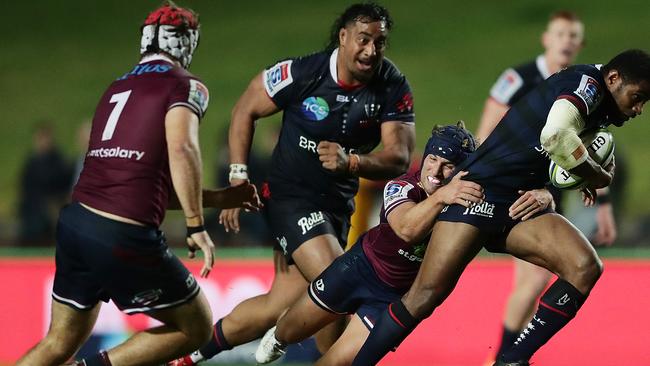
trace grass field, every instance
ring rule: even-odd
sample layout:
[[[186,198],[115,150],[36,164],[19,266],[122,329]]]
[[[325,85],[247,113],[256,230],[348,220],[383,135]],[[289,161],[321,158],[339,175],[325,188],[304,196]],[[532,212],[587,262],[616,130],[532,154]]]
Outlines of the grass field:
[[[432,124],[464,119],[474,128],[490,85],[505,67],[531,59],[540,52],[539,36],[551,11],[561,7],[577,11],[585,21],[587,45],[577,61],[588,63],[605,62],[616,53],[630,47],[648,48],[648,4],[634,0],[620,0],[615,3],[603,0],[550,2],[542,0],[516,2],[467,0],[462,3],[420,1],[385,1],[396,20],[387,54],[409,78],[414,90],[419,143],[423,143]],[[76,154],[74,142],[75,128],[93,113],[96,102],[107,84],[130,68],[138,59],[139,26],[146,12],[159,4],[158,0],[136,1],[121,0],[105,2],[71,0],[64,3],[44,1],[10,2],[2,5],[6,16],[0,26],[4,39],[3,55],[0,59],[0,99],[3,107],[0,153],[4,158],[4,170],[0,177],[0,220],[8,218],[15,206],[17,173],[29,146],[33,123],[50,118],[56,125],[58,138],[67,154]],[[213,166],[217,141],[228,121],[231,107],[252,76],[277,59],[309,53],[324,45],[330,24],[349,1],[188,1],[179,3],[195,8],[202,16],[202,39],[191,70],[205,80],[212,93],[210,110],[202,126],[201,139],[206,169]],[[619,150],[627,153],[632,167],[627,207],[632,215],[647,211],[650,201],[645,192],[650,173],[644,167],[650,156],[646,141],[650,131],[650,119],[645,114],[630,126],[615,132]],[[280,121],[277,115],[260,125],[261,131]],[[211,172],[206,175],[206,184],[211,184]]]

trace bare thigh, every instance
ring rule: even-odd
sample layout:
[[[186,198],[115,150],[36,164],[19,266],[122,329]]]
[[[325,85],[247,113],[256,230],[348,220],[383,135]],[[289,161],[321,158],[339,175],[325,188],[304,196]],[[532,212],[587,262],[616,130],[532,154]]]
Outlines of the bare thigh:
[[[506,239],[505,248],[507,252],[521,259],[545,268],[570,283],[584,294],[588,294],[602,272],[602,264],[595,251],[583,234],[567,220],[559,214],[549,213],[517,224],[511,231]]]
[[[408,310],[415,318],[423,319],[429,316],[437,306],[443,302],[451,292],[468,263],[476,256],[482,246],[479,240],[479,229],[469,224],[443,221],[435,223],[432,233],[423,261],[413,284],[402,300]]]
[[[337,366],[350,365],[367,338],[369,334],[368,330],[357,315],[354,315],[342,335],[336,342],[318,361],[315,365],[326,366]]]

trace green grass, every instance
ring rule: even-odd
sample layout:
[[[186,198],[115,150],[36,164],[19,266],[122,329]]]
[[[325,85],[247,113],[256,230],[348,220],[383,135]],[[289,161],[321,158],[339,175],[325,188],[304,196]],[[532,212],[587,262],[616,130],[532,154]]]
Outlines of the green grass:
[[[396,19],[387,54],[409,78],[415,93],[418,139],[422,145],[432,124],[465,119],[471,128],[475,127],[490,86],[505,67],[531,59],[541,51],[539,38],[550,12],[560,7],[578,11],[586,23],[587,46],[579,57],[578,62],[605,62],[616,53],[630,47],[648,48],[648,5],[640,9],[638,0],[606,1],[602,0],[551,2],[541,0],[502,2],[472,0],[460,2],[423,1],[384,1]],[[111,81],[131,68],[138,58],[139,26],[147,12],[161,1],[113,1],[103,2],[71,0],[63,3],[44,1],[14,1],[3,4],[4,18],[0,26],[3,35],[3,51],[0,60],[0,98],[2,106],[0,153],[4,158],[4,170],[0,177],[0,220],[11,217],[16,201],[17,174],[29,148],[33,123],[49,118],[56,124],[58,141],[69,156],[77,153],[74,141],[75,129],[83,120],[92,116],[98,98]],[[330,23],[349,1],[189,1],[178,1],[194,8],[202,15],[202,39],[191,70],[204,79],[211,91],[211,106],[201,129],[201,140],[206,170],[206,184],[210,184],[218,142],[229,119],[230,110],[252,76],[277,59],[309,53],[324,45]],[[645,114],[629,126],[615,132],[619,150],[627,153],[632,167],[626,204],[630,214],[646,213],[650,198],[645,193],[650,175],[644,164],[650,157],[646,141],[650,131],[650,119]],[[279,115],[261,123],[262,130],[279,123]]]

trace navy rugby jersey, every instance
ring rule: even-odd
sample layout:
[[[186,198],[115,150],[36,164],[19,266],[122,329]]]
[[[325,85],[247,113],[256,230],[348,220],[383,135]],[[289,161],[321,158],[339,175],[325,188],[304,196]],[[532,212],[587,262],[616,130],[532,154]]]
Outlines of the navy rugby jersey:
[[[500,76],[493,86],[490,91],[490,97],[501,104],[506,105],[510,107],[530,91],[551,75],[547,67],[546,61],[543,55],[539,55],[534,61],[528,62],[515,67],[506,69]]]
[[[158,227],[164,218],[172,188],[165,129],[165,117],[168,110],[176,106],[185,106],[202,118],[207,109],[209,98],[208,89],[195,77],[187,71],[160,57],[149,57],[111,84],[99,101],[94,115],[88,149],[81,174],[73,192],[73,199],[97,209]]]
[[[280,62],[263,71],[264,86],[268,95],[279,108],[284,110],[280,135],[272,157],[272,168],[269,175],[270,194],[274,198],[305,198],[322,206],[326,209],[339,209],[351,212],[353,208],[353,198],[358,188],[358,178],[345,174],[332,173],[322,167],[316,148],[320,141],[329,141],[339,143],[347,153],[365,154],[370,152],[379,144],[381,137],[380,124],[387,121],[414,123],[413,101],[410,87],[406,79],[390,61],[384,59],[373,79],[367,85],[351,88],[340,84],[337,78],[336,61],[338,49]]]
[[[506,202],[514,201],[518,197],[517,190],[528,190],[542,188],[549,179],[548,170],[550,159],[540,144],[540,135],[551,107],[557,99],[566,99],[576,106],[586,121],[585,130],[596,128],[601,125],[608,125],[608,114],[615,114],[616,108],[614,101],[606,86],[599,65],[575,65],[553,75],[528,93],[512,106],[487,139],[468,159],[457,167],[456,171],[466,170],[470,172],[464,179],[480,183],[485,190],[487,201]]]
[[[407,202],[419,203],[425,200],[428,196],[424,190],[419,185],[420,170],[416,173],[406,174],[388,182],[385,186],[383,196],[383,203],[380,214],[380,221],[378,225],[372,228],[363,236],[361,244],[368,259],[379,278],[385,283],[392,287],[400,289],[408,289],[415,279],[422,261],[430,238],[430,233],[420,243],[410,244],[399,238],[389,224],[387,218],[391,211],[400,205]]]

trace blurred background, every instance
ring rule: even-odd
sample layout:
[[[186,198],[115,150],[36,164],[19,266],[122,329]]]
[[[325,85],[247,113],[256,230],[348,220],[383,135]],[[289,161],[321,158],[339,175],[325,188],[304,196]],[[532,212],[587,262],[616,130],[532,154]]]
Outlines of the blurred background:
[[[0,361],[10,364],[45,332],[53,267],[54,225],[59,208],[68,201],[85,152],[89,125],[96,103],[107,86],[138,62],[140,26],[146,14],[162,3],[158,1],[91,1],[71,0],[64,2],[38,1],[3,3],[3,19],[0,28],[4,43],[0,59],[0,102],[2,106],[0,148],[3,164],[0,180],[0,268],[3,296],[0,307],[1,340],[9,348],[0,350]],[[540,39],[552,11],[574,10],[584,23],[586,44],[576,63],[604,63],[622,50],[638,47],[650,52],[650,3],[636,0],[550,1],[545,0],[436,2],[420,1],[383,1],[395,20],[386,54],[409,79],[414,93],[418,146],[424,145],[433,124],[448,124],[462,118],[474,132],[490,88],[504,68],[527,62],[543,52]],[[211,91],[210,108],[200,128],[204,164],[204,185],[210,188],[227,184],[227,131],[231,108],[254,75],[279,59],[307,54],[324,48],[331,24],[350,1],[184,1],[177,2],[198,11],[202,24],[201,40],[190,71],[202,78]],[[614,198],[619,235],[614,247],[599,250],[623,279],[610,285],[617,290],[637,297],[620,310],[631,318],[620,323],[622,333],[629,332],[633,319],[650,294],[650,196],[646,192],[650,180],[648,138],[650,134],[650,118],[648,112],[614,131],[617,157],[622,167]],[[210,295],[216,318],[242,299],[264,291],[271,281],[269,234],[259,215],[245,214],[242,233],[237,237],[226,235],[216,222],[217,212],[209,211],[210,228],[222,259],[210,281],[202,284]],[[499,278],[488,297],[494,297],[492,318],[482,320],[485,343],[496,342],[502,303],[509,288],[510,263],[500,256],[482,255],[475,270],[485,268]],[[262,181],[280,124],[280,113],[258,123],[251,164],[254,181]],[[100,346],[123,338],[125,333],[148,326],[146,318],[125,318],[115,310],[104,310],[97,342]],[[478,364],[490,353],[489,344],[481,344],[474,358],[452,357],[448,359],[396,360],[394,364],[434,364],[456,366]],[[163,226],[172,245],[181,244],[185,228],[180,215],[171,212]],[[568,213],[577,223],[590,221],[575,199]],[[22,331],[13,344],[7,342],[23,319],[32,319],[33,331]],[[476,294],[472,290],[451,296],[461,304],[473,304]],[[641,347],[623,352],[645,360],[637,364],[650,364],[650,354]],[[250,348],[227,362],[250,361]],[[637,321],[647,330],[650,320],[639,311]],[[459,337],[471,337],[454,323],[449,324]],[[445,330],[434,324],[425,339]],[[603,366],[610,363],[578,363]],[[440,313],[453,307],[445,304]],[[578,331],[578,338],[590,337]],[[445,350],[458,346],[452,342]]]

